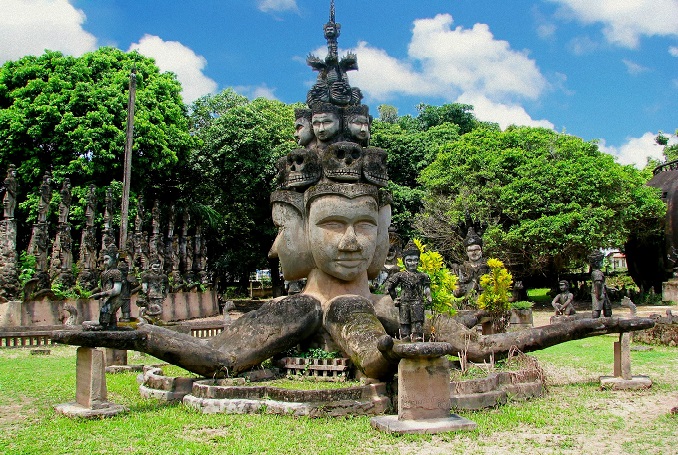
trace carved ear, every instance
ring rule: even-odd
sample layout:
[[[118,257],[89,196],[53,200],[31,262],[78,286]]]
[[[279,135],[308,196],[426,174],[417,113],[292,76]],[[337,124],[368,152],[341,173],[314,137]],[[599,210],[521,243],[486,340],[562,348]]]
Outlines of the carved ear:
[[[370,279],[376,278],[384,266],[387,254],[390,246],[389,235],[388,231],[391,224],[391,205],[384,205],[379,210],[377,244],[373,258],[373,259],[367,271],[368,277]]]

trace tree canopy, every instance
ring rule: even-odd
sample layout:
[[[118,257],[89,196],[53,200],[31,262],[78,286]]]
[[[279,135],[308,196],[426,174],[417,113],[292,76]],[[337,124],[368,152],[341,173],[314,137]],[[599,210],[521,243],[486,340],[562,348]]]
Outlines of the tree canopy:
[[[134,194],[149,193],[148,197],[171,195],[167,188],[178,162],[184,159],[193,141],[188,131],[187,109],[180,96],[181,87],[174,74],[160,72],[153,60],[134,52],[128,53],[112,48],[104,47],[79,57],[66,56],[58,52],[48,51],[39,56],[27,56],[15,61],[7,61],[0,70],[0,169],[6,169],[9,164],[16,164],[20,191],[24,197],[19,209],[25,220],[32,221],[35,217],[38,190],[43,173],[48,170],[53,174],[55,195],[53,205],[58,203],[58,187],[67,176],[73,185],[74,202],[85,195],[89,184],[98,186],[99,199],[103,200],[104,188],[113,180],[121,181],[126,130],[129,74],[134,66],[137,71],[137,86],[131,187]],[[72,218],[76,224],[81,220],[78,212]]]
[[[191,131],[201,144],[192,150],[187,162],[188,177],[185,182],[186,196],[207,206],[219,217],[210,235],[209,252],[218,273],[246,280],[249,272],[267,265],[267,254],[275,237],[269,201],[275,175],[274,165],[277,158],[297,147],[293,137],[294,106],[262,98],[250,100],[228,89],[216,95],[209,95],[198,100],[191,107]]]
[[[579,138],[542,128],[524,127],[510,127],[503,131],[481,126],[441,148],[434,162],[423,171],[419,180],[426,189],[425,210],[417,222],[418,229],[442,252],[455,261],[461,261],[464,257],[461,242],[467,227],[473,226],[484,231],[486,256],[501,257],[519,277],[556,274],[569,266],[581,266],[593,248],[622,247],[631,229],[654,229],[656,220],[664,214],[665,207],[655,190],[644,185],[649,177],[633,167],[617,164],[611,155],[600,152],[595,142],[586,142]]]

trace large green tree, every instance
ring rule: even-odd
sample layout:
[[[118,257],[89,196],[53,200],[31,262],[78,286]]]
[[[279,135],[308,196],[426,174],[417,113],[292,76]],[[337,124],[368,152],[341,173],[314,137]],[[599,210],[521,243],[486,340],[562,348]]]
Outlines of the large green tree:
[[[270,216],[269,196],[273,188],[276,159],[295,148],[293,134],[294,106],[271,100],[260,98],[251,101],[229,89],[218,94],[204,97],[196,101],[191,108],[192,132],[201,144],[192,150],[188,160],[188,178],[185,185],[187,202],[196,201],[205,204],[216,217],[213,228],[209,233],[209,252],[212,264],[219,275],[232,279],[239,278],[245,285],[250,271],[271,266],[276,268],[278,264],[269,264],[266,258],[275,236],[275,230]]]
[[[510,127],[505,131],[481,126],[442,148],[435,161],[421,173],[420,181],[426,189],[425,210],[416,223],[426,237],[452,261],[464,260],[461,242],[468,226],[483,228],[487,255],[503,258],[519,277],[553,276],[569,267],[582,265],[593,248],[622,247],[632,229],[641,231],[654,229],[665,208],[655,190],[644,185],[649,177],[631,166],[623,166],[615,162],[613,156],[600,152],[595,142],[586,142],[579,138],[542,128]]]
[[[147,199],[175,197],[176,193],[167,189],[177,185],[173,178],[177,163],[184,160],[193,140],[189,134],[187,110],[180,96],[181,87],[174,74],[160,72],[153,60],[134,52],[128,53],[112,48],[105,47],[79,57],[66,56],[58,52],[48,51],[39,56],[28,56],[15,61],[9,61],[0,67],[0,170],[5,170],[10,163],[17,166],[20,205],[17,216],[30,223],[36,216],[37,195],[42,176],[47,169],[53,173],[55,194],[53,205],[58,203],[58,188],[65,177],[71,178],[75,206],[84,198],[88,184],[95,184],[99,189],[99,199],[103,200],[104,187],[114,180],[121,181],[126,130],[129,74],[134,66],[137,72],[137,85],[131,186],[133,194],[145,194]],[[76,210],[71,218],[77,226],[82,220],[82,210]]]

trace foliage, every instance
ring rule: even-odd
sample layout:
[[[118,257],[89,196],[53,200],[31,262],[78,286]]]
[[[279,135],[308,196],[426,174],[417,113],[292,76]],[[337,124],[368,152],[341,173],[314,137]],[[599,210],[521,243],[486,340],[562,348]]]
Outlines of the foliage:
[[[18,268],[19,268],[19,273],[18,280],[19,278],[20,287],[23,288],[29,280],[33,277],[36,272],[36,266],[37,262],[35,256],[27,254],[26,250],[20,253]]]
[[[513,302],[510,302],[510,308],[513,309],[520,310],[524,310],[531,309],[533,306],[534,302],[528,301],[517,301]]]
[[[289,356],[296,357],[304,358],[323,359],[331,359],[340,358],[341,354],[337,351],[326,351],[321,348],[310,348],[305,351],[301,351],[295,350],[290,351]]]
[[[270,218],[269,196],[275,174],[274,166],[276,159],[294,148],[293,133],[294,105],[286,105],[281,102],[259,98],[251,101],[228,88],[217,95],[209,95],[199,99],[191,107],[191,132],[199,142],[199,146],[192,149],[187,161],[183,195],[184,205],[191,206],[195,200],[210,208],[219,220],[214,226],[205,232],[212,270],[230,282],[239,278],[241,283],[247,283],[250,271],[258,269],[278,269],[269,265],[266,258],[275,236],[275,230]]]
[[[480,286],[482,291],[477,300],[478,307],[491,313],[502,313],[510,309],[509,300],[510,289],[512,282],[512,276],[504,266],[503,262],[494,258],[490,258],[487,262],[490,272],[480,277]]]
[[[455,314],[459,299],[453,296],[453,292],[457,286],[457,281],[458,277],[451,272],[445,265],[443,257],[437,252],[429,249],[418,239],[412,239],[420,252],[420,265],[418,270],[425,273],[429,276],[431,282],[430,286],[432,301],[432,310],[436,312],[450,314]],[[401,258],[398,263],[402,262]]]
[[[669,136],[665,135],[661,130],[655,138],[655,143],[663,147],[663,152],[666,162],[673,161],[678,159],[678,143],[676,143],[669,145]],[[678,130],[677,128],[673,135],[674,138],[678,138]]]
[[[536,275],[557,277],[558,272],[582,265],[592,249],[607,247],[622,247],[632,230],[649,234],[657,230],[666,210],[656,190],[645,185],[648,175],[630,166],[622,166],[610,155],[601,152],[595,142],[586,142],[579,138],[542,128],[524,127],[510,127],[503,131],[482,125],[457,140],[442,147],[434,162],[423,171],[419,179],[427,192],[423,213],[418,217],[417,228],[449,259],[460,263],[463,254],[445,243],[454,234],[461,240],[468,226],[483,226],[484,252],[503,259],[515,274],[524,279]]]
[[[27,56],[15,61],[8,61],[0,67],[0,154],[0,169],[5,169],[11,163],[17,165],[17,183],[24,200],[19,204],[17,217],[32,222],[36,216],[38,189],[45,171],[51,170],[54,180],[53,186],[52,217],[57,212],[58,190],[64,178],[71,178],[74,201],[83,202],[89,184],[96,184],[99,200],[103,200],[106,187],[113,178],[121,180],[126,132],[129,75],[133,66],[137,68],[137,83],[131,191],[135,194],[144,193],[150,201],[154,196],[167,201],[177,195],[171,190],[175,167],[185,156],[193,141],[188,132],[187,110],[180,96],[181,87],[174,74],[160,72],[153,60],[136,52],[126,53],[115,48],[104,47],[79,57],[66,56],[58,52],[48,51],[39,56]],[[84,210],[75,209],[70,217],[75,229],[84,224]]]

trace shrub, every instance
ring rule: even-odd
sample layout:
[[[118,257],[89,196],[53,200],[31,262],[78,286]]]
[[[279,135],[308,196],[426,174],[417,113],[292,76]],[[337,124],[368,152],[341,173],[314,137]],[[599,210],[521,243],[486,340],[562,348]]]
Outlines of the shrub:
[[[491,258],[486,262],[491,272],[480,276],[480,285],[483,291],[478,298],[477,303],[479,308],[495,314],[505,312],[510,309],[509,302],[509,292],[512,281],[512,276],[504,266],[503,262],[497,259]]]

